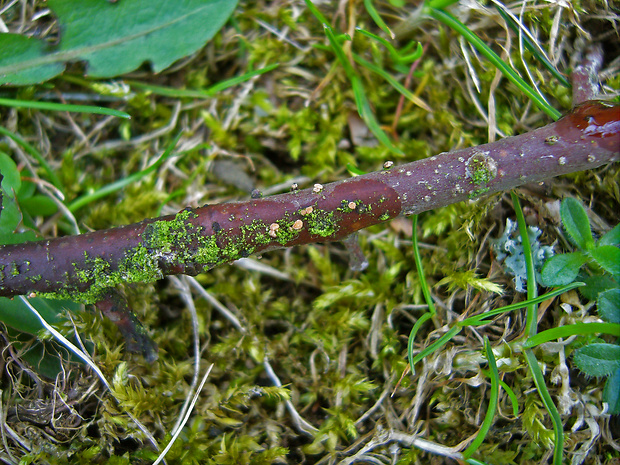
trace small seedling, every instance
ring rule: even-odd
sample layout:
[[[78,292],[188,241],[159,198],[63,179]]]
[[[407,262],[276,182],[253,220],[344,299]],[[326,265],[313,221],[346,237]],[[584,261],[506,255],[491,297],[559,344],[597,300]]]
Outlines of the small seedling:
[[[561,203],[560,213],[564,227],[570,240],[578,248],[575,252],[558,255],[548,260],[542,270],[543,283],[549,286],[556,286],[565,285],[576,280],[582,266],[586,264],[595,272],[595,276],[605,277],[606,283],[600,280],[592,281],[589,286],[591,291],[595,286],[603,286],[609,288],[618,287],[618,278],[620,274],[620,224],[616,226],[596,241],[593,236],[585,209],[576,199],[568,198]],[[614,283],[607,281],[610,276]]]
[[[574,252],[557,255],[547,260],[542,270],[543,282],[549,286],[566,285],[578,279],[587,282],[581,293],[586,297],[597,301],[598,312],[601,319],[610,324],[620,324],[620,223],[597,240],[593,236],[587,214],[581,203],[572,198],[566,198],[562,202],[560,211],[562,222],[570,240],[578,249]],[[573,358],[575,364],[585,375],[593,377],[606,377],[607,381],[603,393],[603,400],[609,404],[609,413],[616,414],[620,413],[620,345],[603,342],[594,342],[575,350]],[[589,275],[585,275],[582,270],[585,264]]]

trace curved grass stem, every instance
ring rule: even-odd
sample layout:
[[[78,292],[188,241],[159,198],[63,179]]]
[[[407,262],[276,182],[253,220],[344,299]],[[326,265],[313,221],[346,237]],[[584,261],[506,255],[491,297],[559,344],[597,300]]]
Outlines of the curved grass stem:
[[[485,337],[484,343],[486,356],[490,367],[491,388],[489,398],[488,408],[485,417],[478,433],[474,440],[463,453],[463,457],[466,459],[470,457],[478,448],[482,444],[492,425],[497,407],[499,392],[499,385],[500,383],[498,370],[494,354],[487,337]]]
[[[564,439],[562,422],[558,411],[547,388],[541,369],[538,365],[538,361],[531,349],[526,349],[524,353],[534,380],[536,386],[540,396],[551,418],[553,426],[555,440],[554,443],[554,457],[553,461],[554,465],[561,465],[563,457],[563,447]],[[527,292],[528,300],[537,298],[537,286],[535,272],[533,262],[531,245],[529,239],[527,224],[517,196],[514,191],[510,191],[516,215],[523,246],[523,250],[526,264],[527,282]],[[526,341],[537,334],[537,304],[530,304],[527,308],[526,324],[525,333]]]

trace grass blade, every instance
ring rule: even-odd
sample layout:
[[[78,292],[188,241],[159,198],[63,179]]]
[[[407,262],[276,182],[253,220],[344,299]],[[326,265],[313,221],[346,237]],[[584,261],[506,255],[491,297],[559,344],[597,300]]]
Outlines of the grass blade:
[[[458,2],[460,0],[432,0],[425,2],[427,6],[434,8],[440,8],[442,9],[447,7],[453,4]]]
[[[501,386],[507,394],[511,402],[511,403],[513,410],[513,414],[516,418],[517,417],[519,412],[518,401],[517,397],[513,390],[503,381],[499,380]]]
[[[394,61],[399,64],[408,64],[420,58],[423,53],[423,46],[418,42],[411,42],[399,53],[390,42],[383,38],[357,26],[356,31],[379,42],[386,47]],[[416,50],[408,55],[403,55],[400,53],[404,53],[410,49],[410,47],[417,43]]]
[[[565,87],[569,88],[572,86],[569,82],[549,60],[542,50],[532,41],[530,32],[511,14],[504,9],[504,6],[496,2],[492,2],[498,12],[513,31],[518,34],[526,48],[531,52],[556,79]]]
[[[620,338],[620,324],[608,323],[596,323],[576,323],[569,326],[556,327],[537,334],[527,339],[523,345],[524,348],[532,348],[538,345],[561,338],[565,338],[575,335],[598,334],[609,334]]]
[[[563,426],[557,408],[554,404],[535,356],[531,349],[526,349],[524,352],[537,389],[545,407],[550,415],[552,421],[555,439],[554,444],[554,465],[561,465],[563,457],[563,445],[564,441],[563,430]],[[523,251],[526,264],[527,284],[527,291],[528,301],[537,297],[537,286],[535,272],[533,263],[532,252],[527,229],[527,224],[518,197],[513,190],[511,194],[516,215],[523,246]],[[526,334],[526,341],[535,336],[537,332],[537,304],[530,304],[527,308],[525,336]]]
[[[457,324],[463,327],[484,324],[488,322],[482,321],[494,316],[511,311],[520,309],[532,304],[538,304],[544,301],[564,293],[568,291],[585,285],[584,283],[578,282],[563,286],[549,292],[535,298],[491,310],[487,312],[470,317]]]
[[[470,457],[478,448],[481,445],[489,431],[493,423],[497,406],[499,394],[499,374],[495,358],[487,337],[485,337],[484,344],[487,359],[490,367],[491,389],[489,399],[488,408],[485,417],[478,433],[474,440],[463,453],[463,457],[466,459]]]
[[[85,105],[78,105],[50,102],[20,100],[16,100],[0,98],[0,105],[17,108],[27,108],[43,110],[75,112],[79,113],[98,114],[118,117],[126,119],[132,119],[129,113],[104,107]]]
[[[390,29],[385,23],[378,13],[373,4],[371,0],[364,0],[364,5],[367,11],[378,27],[391,37],[393,40],[395,37],[394,33]]]
[[[460,333],[462,328],[459,326],[454,326],[451,328],[438,339],[425,348],[419,353],[415,356],[411,358],[410,364],[412,368],[417,362],[418,362],[427,356],[431,354],[446,344],[455,336]]]
[[[68,207],[71,212],[74,212],[80,208],[96,200],[106,196],[138,180],[154,171],[165,161],[170,157],[173,149],[176,145],[182,134],[183,133],[179,133],[168,146],[155,163],[144,169],[127,177],[106,186],[90,194],[85,195],[77,199],[73,202]]]
[[[563,432],[563,427],[559,413],[546,386],[544,377],[534,354],[531,349],[526,349],[524,353],[534,380],[536,386],[542,401],[545,407],[550,414],[554,432],[555,439],[553,465],[562,465],[564,437]]]
[[[163,86],[152,85],[137,81],[130,80],[125,82],[132,87],[149,91],[157,95],[176,98],[195,98],[202,99],[209,98],[221,91],[247,81],[253,77],[267,73],[277,68],[279,64],[275,63],[262,68],[247,72],[239,76],[236,76],[230,79],[219,82],[203,90],[179,89]]]
[[[312,1],[313,0],[304,0],[309,10],[316,18],[320,23],[324,25],[328,25],[330,24],[320,11],[316,7]]]
[[[45,171],[51,183],[64,195],[61,181],[56,175],[45,159],[42,154],[18,135],[1,126],[0,127],[0,134],[10,138],[36,159]]]
[[[403,155],[402,151],[394,147],[386,133],[381,128],[375,117],[359,76],[349,61],[343,49],[334,34],[330,26],[324,23],[324,31],[337,58],[342,65],[351,84],[355,100],[359,115],[371,131],[379,141],[392,151],[398,154]]]
[[[388,73],[383,69],[364,59],[357,54],[353,54],[353,58],[357,63],[374,72],[384,79],[400,93],[413,103],[423,109],[432,113],[432,109],[419,97],[415,95],[407,89]]]
[[[533,262],[532,251],[527,228],[527,224],[517,195],[511,190],[511,197],[513,201],[513,207],[515,210],[519,231],[521,238],[524,257],[526,267],[527,287],[527,294],[528,300],[536,299],[537,295],[537,289],[536,276]],[[537,331],[537,304],[530,304],[527,308],[525,335],[527,337],[535,335]]]
[[[495,66],[499,69],[506,78],[515,85],[524,93],[543,111],[549,116],[555,120],[557,120],[561,117],[561,113],[555,109],[547,102],[508,65],[475,34],[456,18],[449,13],[439,9],[429,7],[428,11],[431,16],[440,21],[459,33],[481,53]]]
[[[418,214],[412,216],[412,249],[414,256],[414,260],[418,274],[418,280],[419,280],[423,295],[428,306],[428,311],[419,318],[414,325],[410,333],[408,340],[408,357],[412,373],[414,364],[413,346],[416,334],[424,323],[436,315],[436,310],[424,272],[422,261],[419,248],[417,233]]]

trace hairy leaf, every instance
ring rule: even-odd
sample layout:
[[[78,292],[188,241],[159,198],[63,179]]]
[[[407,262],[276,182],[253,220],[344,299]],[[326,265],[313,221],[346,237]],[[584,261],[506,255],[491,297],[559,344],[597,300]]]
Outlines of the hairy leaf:
[[[7,34],[0,34],[0,84],[25,85],[34,84],[48,80],[61,73],[64,69],[64,64],[60,63],[48,63],[43,61],[47,48],[45,42],[36,38],[23,36],[19,34],[5,33]]]
[[[13,34],[0,34],[0,84],[24,85],[42,82],[62,72],[65,62],[83,60],[88,62],[88,74],[94,77],[109,77],[133,71],[147,60],[152,64],[153,71],[160,72],[175,61],[196,51],[220,29],[236,6],[237,0],[187,0],[179,2],[168,0],[125,0],[115,3],[98,0],[49,0],[48,5],[58,18],[61,31],[60,41],[54,49],[48,49],[42,41]]]
[[[563,225],[571,240],[576,246],[584,250],[588,250],[592,248],[594,243],[588,218],[585,210],[581,203],[575,199],[570,197],[562,200],[560,211]]]
[[[602,236],[598,241],[598,245],[616,245],[616,246],[620,245],[620,223],[613,228]]]
[[[611,245],[605,245],[594,248],[590,253],[593,259],[606,271],[615,276],[620,276],[620,249]]]
[[[611,323],[620,323],[620,289],[616,288],[614,289],[609,289],[600,294],[598,300],[598,312],[602,319]]]
[[[590,300],[597,300],[600,294],[606,290],[618,288],[618,283],[608,275],[600,275],[588,276],[582,273],[575,280],[583,282],[587,285],[579,288],[579,292],[586,298]]]
[[[33,241],[37,239],[36,234],[32,231],[28,230],[23,232],[16,232],[22,221],[22,214],[15,199],[6,194],[8,193],[1,188],[2,196],[2,202],[0,211],[2,212],[0,219],[0,244],[15,244],[27,241]]]
[[[614,415],[620,414],[620,367],[608,378],[603,391],[603,400],[609,404],[609,409],[608,413]]]
[[[8,197],[14,198],[16,193],[21,186],[21,181],[20,174],[14,161],[6,154],[0,151],[0,173],[2,176],[0,185],[2,190],[7,193]]]
[[[594,343],[575,350],[573,359],[578,368],[584,373],[590,376],[599,377],[612,375],[616,370],[620,369],[620,346],[606,343]]]
[[[587,257],[581,252],[570,253],[553,256],[546,262],[541,271],[542,279],[543,283],[547,286],[559,286],[568,284],[574,281],[578,274],[580,267],[587,261]]]

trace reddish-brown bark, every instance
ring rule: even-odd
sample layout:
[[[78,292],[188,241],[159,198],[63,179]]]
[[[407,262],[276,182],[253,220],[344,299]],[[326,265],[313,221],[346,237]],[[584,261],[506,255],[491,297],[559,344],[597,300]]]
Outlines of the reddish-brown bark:
[[[399,215],[409,215],[567,173],[594,168],[620,159],[620,106],[597,101],[589,101],[580,105],[559,121],[527,133],[488,144],[441,154],[430,158],[330,184],[260,199],[201,207],[176,216],[168,216],[118,228],[45,241],[3,246],[0,250],[0,295],[11,296],[33,292],[52,293],[86,302],[95,302],[106,289],[120,281],[149,281],[173,274],[195,274],[227,262],[255,253],[307,243],[341,240],[356,231],[391,219]]]

